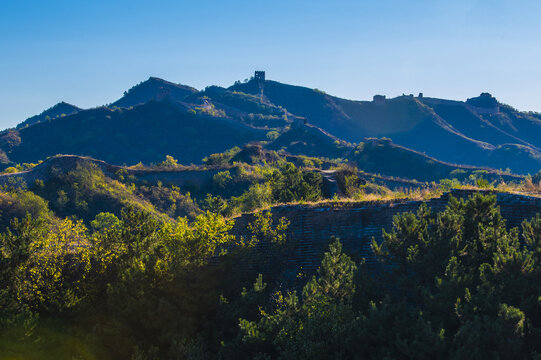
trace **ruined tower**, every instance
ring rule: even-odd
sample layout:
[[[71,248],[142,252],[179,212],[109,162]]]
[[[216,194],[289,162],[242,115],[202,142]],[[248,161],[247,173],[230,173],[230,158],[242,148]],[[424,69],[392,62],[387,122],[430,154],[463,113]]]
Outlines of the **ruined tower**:
[[[258,82],[259,87],[260,91],[260,96],[263,97],[264,88],[265,80],[265,71],[255,71],[254,76],[254,80]]]
[[[265,80],[265,71],[255,71],[254,78],[256,81],[260,82],[264,82]]]

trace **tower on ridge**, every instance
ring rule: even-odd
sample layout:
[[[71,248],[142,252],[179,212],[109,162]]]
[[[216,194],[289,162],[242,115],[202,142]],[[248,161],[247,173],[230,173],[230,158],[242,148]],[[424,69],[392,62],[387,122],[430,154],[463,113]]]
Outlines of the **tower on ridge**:
[[[254,78],[256,80],[260,82],[264,82],[265,80],[265,71],[255,71]]]

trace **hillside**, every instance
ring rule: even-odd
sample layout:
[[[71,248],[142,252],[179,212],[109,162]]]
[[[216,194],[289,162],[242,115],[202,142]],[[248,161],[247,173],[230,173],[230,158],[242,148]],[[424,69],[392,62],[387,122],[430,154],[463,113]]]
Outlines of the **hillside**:
[[[15,130],[8,130],[0,134],[0,147],[6,154],[10,161],[17,163],[38,161],[57,154],[74,154],[94,157],[115,164],[135,164],[139,162],[148,163],[162,161],[166,155],[171,155],[183,163],[187,164],[200,162],[202,158],[212,153],[220,152],[239,144],[243,144],[250,141],[265,139],[266,131],[256,129],[218,117],[201,113],[191,113],[180,107],[168,102],[149,102],[143,105],[127,109],[99,108],[81,111],[73,115]]]
[[[521,177],[508,174],[499,173],[493,170],[489,170],[476,167],[452,164],[443,162],[399,145],[395,144],[389,139],[367,138],[353,149],[348,155],[347,158],[351,164],[355,164],[360,170],[371,173],[378,173],[401,178],[411,179],[415,179],[419,181],[432,181],[440,179],[448,179],[455,178],[461,180],[476,172],[483,173],[490,181],[498,179],[503,179],[506,181],[520,180]]]
[[[112,107],[128,107],[135,106],[146,103],[150,101],[162,101],[166,100],[173,101],[181,101],[187,96],[196,93],[196,89],[185,85],[172,83],[156,77],[151,77],[147,80],[142,82],[126,91],[123,97],[109,105]]]
[[[520,112],[508,105],[500,104],[498,113],[492,114],[487,114],[483,115],[483,118],[495,126],[514,136],[520,136],[520,138],[539,147],[541,146],[541,114],[532,112]]]
[[[190,95],[183,100],[185,106],[200,111],[202,110],[219,112],[225,116],[252,127],[270,129],[281,129],[288,125],[291,121],[286,110],[260,98],[260,97],[242,92],[232,91],[216,86],[210,86],[203,91]]]
[[[142,177],[138,187],[122,181],[126,169],[91,158],[74,156],[56,156],[48,159],[30,170],[12,174],[0,175],[0,184],[2,188],[0,192],[0,228],[4,228],[13,217],[24,217],[26,210],[34,216],[45,214],[50,218],[74,217],[83,220],[87,225],[102,211],[120,216],[122,209],[129,207],[148,212],[159,219],[170,220],[179,216],[186,216],[193,219],[200,211],[190,198],[189,194],[185,195],[171,187],[157,186],[158,180]],[[130,177],[135,181],[136,177]]]
[[[492,116],[498,117],[500,113],[500,107],[495,98],[486,93],[481,96],[468,99],[465,103],[457,101],[445,101],[438,99],[423,98],[421,101],[432,108],[438,115],[450,123],[456,129],[467,136],[478,140],[496,145],[501,145],[507,143],[519,143],[534,148],[538,150],[537,146],[541,144],[539,139],[529,142],[519,137],[520,133],[516,131],[510,132],[493,123],[486,119]],[[486,101],[490,101],[487,106],[493,106],[484,108],[471,106],[472,103],[480,106],[486,103]],[[483,98],[489,98],[485,101]],[[512,111],[516,114],[518,112]]]
[[[158,219],[171,220],[186,216],[192,220],[204,210],[216,211],[230,216],[237,213],[255,210],[274,203],[307,200],[315,201],[333,196],[325,191],[323,180],[318,170],[305,168],[288,163],[274,152],[265,151],[259,146],[249,146],[231,153],[232,158],[221,165],[209,166],[183,166],[170,159],[152,167],[127,167],[111,165],[101,160],[73,155],[62,155],[49,158],[28,170],[0,175],[0,215],[8,216],[0,219],[0,226],[9,224],[12,217],[24,216],[25,210],[34,207],[32,214],[44,213],[61,218],[70,216],[82,220],[88,225],[100,212],[108,212],[120,217],[122,209],[129,207],[148,212]],[[294,179],[296,183],[292,184],[288,179]]]
[[[33,116],[27,119],[21,123],[17,125],[17,128],[21,128],[40,122],[53,120],[57,118],[66,116],[71,115],[82,110],[75,106],[65,102],[61,102],[42,112],[41,114]]]
[[[305,124],[300,120],[292,124],[290,128],[282,133],[273,141],[266,145],[268,149],[277,151],[281,150],[294,155],[302,155],[318,157],[335,158],[342,158],[351,150],[353,146],[344,141],[339,139],[317,127],[309,124]]]
[[[427,98],[420,98],[406,95],[391,99],[381,98],[375,101],[355,101],[334,97],[316,89],[294,86],[272,81],[265,81],[263,87],[264,100],[283,107],[293,114],[304,117],[311,123],[346,141],[358,142],[367,137],[390,137],[396,143],[444,161],[463,164],[501,168],[509,168],[517,172],[535,172],[541,167],[539,147],[541,123],[535,115],[519,112],[507,106],[500,104],[488,93],[488,102],[480,97],[470,99],[466,102]],[[233,91],[240,91],[255,95],[261,92],[258,81],[252,80],[245,83],[238,83],[229,88]],[[510,162],[491,152],[509,144],[520,144],[521,148],[509,147],[510,151],[518,162]]]
[[[371,101],[354,101],[329,95],[320,90],[255,79],[226,88],[209,85],[204,91],[152,77],[128,90],[123,97],[107,107],[84,110],[62,103],[23,123],[18,128],[0,132],[0,160],[3,164],[30,163],[58,154],[75,154],[95,157],[116,165],[159,162],[168,154],[183,163],[200,163],[205,156],[256,141],[267,141],[263,146],[267,149],[293,154],[325,158],[345,158],[356,144],[373,137],[392,139],[392,143],[440,162],[506,170],[521,174],[536,173],[541,167],[541,118],[540,114],[519,112],[487,93],[461,101],[406,95],[390,99],[380,96]],[[364,165],[372,172],[395,176],[409,171],[393,169],[385,165],[396,162],[390,152],[379,152],[376,163],[370,161]],[[419,174],[409,174],[408,178],[427,179],[430,173],[439,179],[445,172],[429,170],[424,165],[418,168]]]

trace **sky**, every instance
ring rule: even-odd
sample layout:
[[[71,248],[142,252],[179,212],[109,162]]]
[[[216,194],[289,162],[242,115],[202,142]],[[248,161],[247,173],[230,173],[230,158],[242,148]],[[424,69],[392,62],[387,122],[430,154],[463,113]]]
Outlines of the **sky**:
[[[421,92],[426,96],[463,100],[486,91],[492,93],[498,100],[521,110],[541,111],[541,0],[419,0],[415,1],[383,0],[320,0],[225,1],[207,0],[175,1],[103,0],[81,1],[1,0],[0,5],[0,129],[11,127],[61,101],[88,108],[113,102],[132,86],[153,76],[202,89],[210,85],[228,86],[251,76],[254,70],[265,70],[269,80],[321,89],[330,94],[350,99],[367,100],[375,94],[384,94],[390,97]]]

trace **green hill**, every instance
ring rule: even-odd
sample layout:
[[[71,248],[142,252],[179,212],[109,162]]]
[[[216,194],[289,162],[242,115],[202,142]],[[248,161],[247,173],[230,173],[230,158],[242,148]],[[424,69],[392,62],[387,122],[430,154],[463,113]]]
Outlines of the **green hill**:
[[[82,111],[71,116],[63,117],[50,122],[45,122],[17,130],[7,130],[0,134],[0,147],[11,161],[16,163],[33,162],[58,154],[74,154],[94,157],[115,164],[135,164],[139,162],[148,163],[162,161],[166,153],[186,164],[199,162],[202,158],[212,153],[221,152],[236,145],[255,140],[265,139],[266,131],[252,128],[223,118],[200,113],[192,113],[170,102],[149,102],[143,105],[127,109],[111,109],[106,107]]]
[[[396,98],[371,101],[356,101],[338,98],[318,90],[284,84],[273,81],[265,81],[263,87],[263,99],[284,108],[289,112],[306,118],[308,122],[346,141],[358,142],[367,137],[389,137],[396,143],[444,161],[479,166],[490,166],[503,169],[510,168],[518,173],[535,172],[541,167],[539,146],[541,127],[540,119],[533,114],[522,113],[500,104],[491,96],[472,98],[466,102],[427,98],[418,98],[411,95],[400,96]],[[508,161],[501,157],[491,153],[504,144],[518,144],[529,149],[521,152],[516,147],[510,150],[517,161]],[[256,95],[261,93],[259,83],[253,79],[245,83],[237,83],[228,89]]]
[[[163,160],[164,155],[171,155],[182,163],[198,163],[206,156],[255,141],[269,141],[264,147],[271,150],[281,150],[291,154],[330,158],[343,158],[355,144],[372,137],[392,138],[392,143],[446,163],[510,170],[520,174],[535,173],[541,168],[541,118],[540,114],[519,112],[511,107],[500,103],[488,93],[462,101],[458,101],[405,95],[394,98],[375,97],[373,101],[354,101],[329,95],[320,90],[268,81],[261,82],[255,79],[226,88],[209,85],[204,91],[152,77],[128,90],[123,97],[107,107],[84,110],[62,103],[23,123],[16,129],[10,129],[0,133],[0,160],[4,165],[34,162],[56,154],[73,154],[91,156],[116,164],[152,163]],[[380,173],[384,172],[382,168],[373,170]]]
[[[21,123],[17,125],[17,128],[21,128],[40,122],[53,120],[57,118],[66,116],[71,115],[80,111],[81,109],[73,105],[63,102],[61,102],[42,112],[41,114],[33,116],[27,119]]]
[[[172,83],[156,77],[150,77],[148,80],[144,81],[133,87],[124,93],[124,96],[110,105],[112,107],[128,107],[135,106],[146,103],[150,101],[160,101],[164,100],[179,101],[192,94],[197,92],[196,89],[185,85]]]
[[[462,180],[466,178],[471,174],[477,172],[482,172],[489,180],[504,179],[505,181],[520,180],[522,177],[499,173],[493,170],[447,163],[438,160],[427,156],[423,154],[393,143],[390,139],[367,138],[364,142],[360,143],[346,156],[350,163],[354,164],[361,170],[371,173],[379,173],[384,175],[410,179],[415,179],[419,181],[432,181],[446,178],[450,179],[455,178]]]

